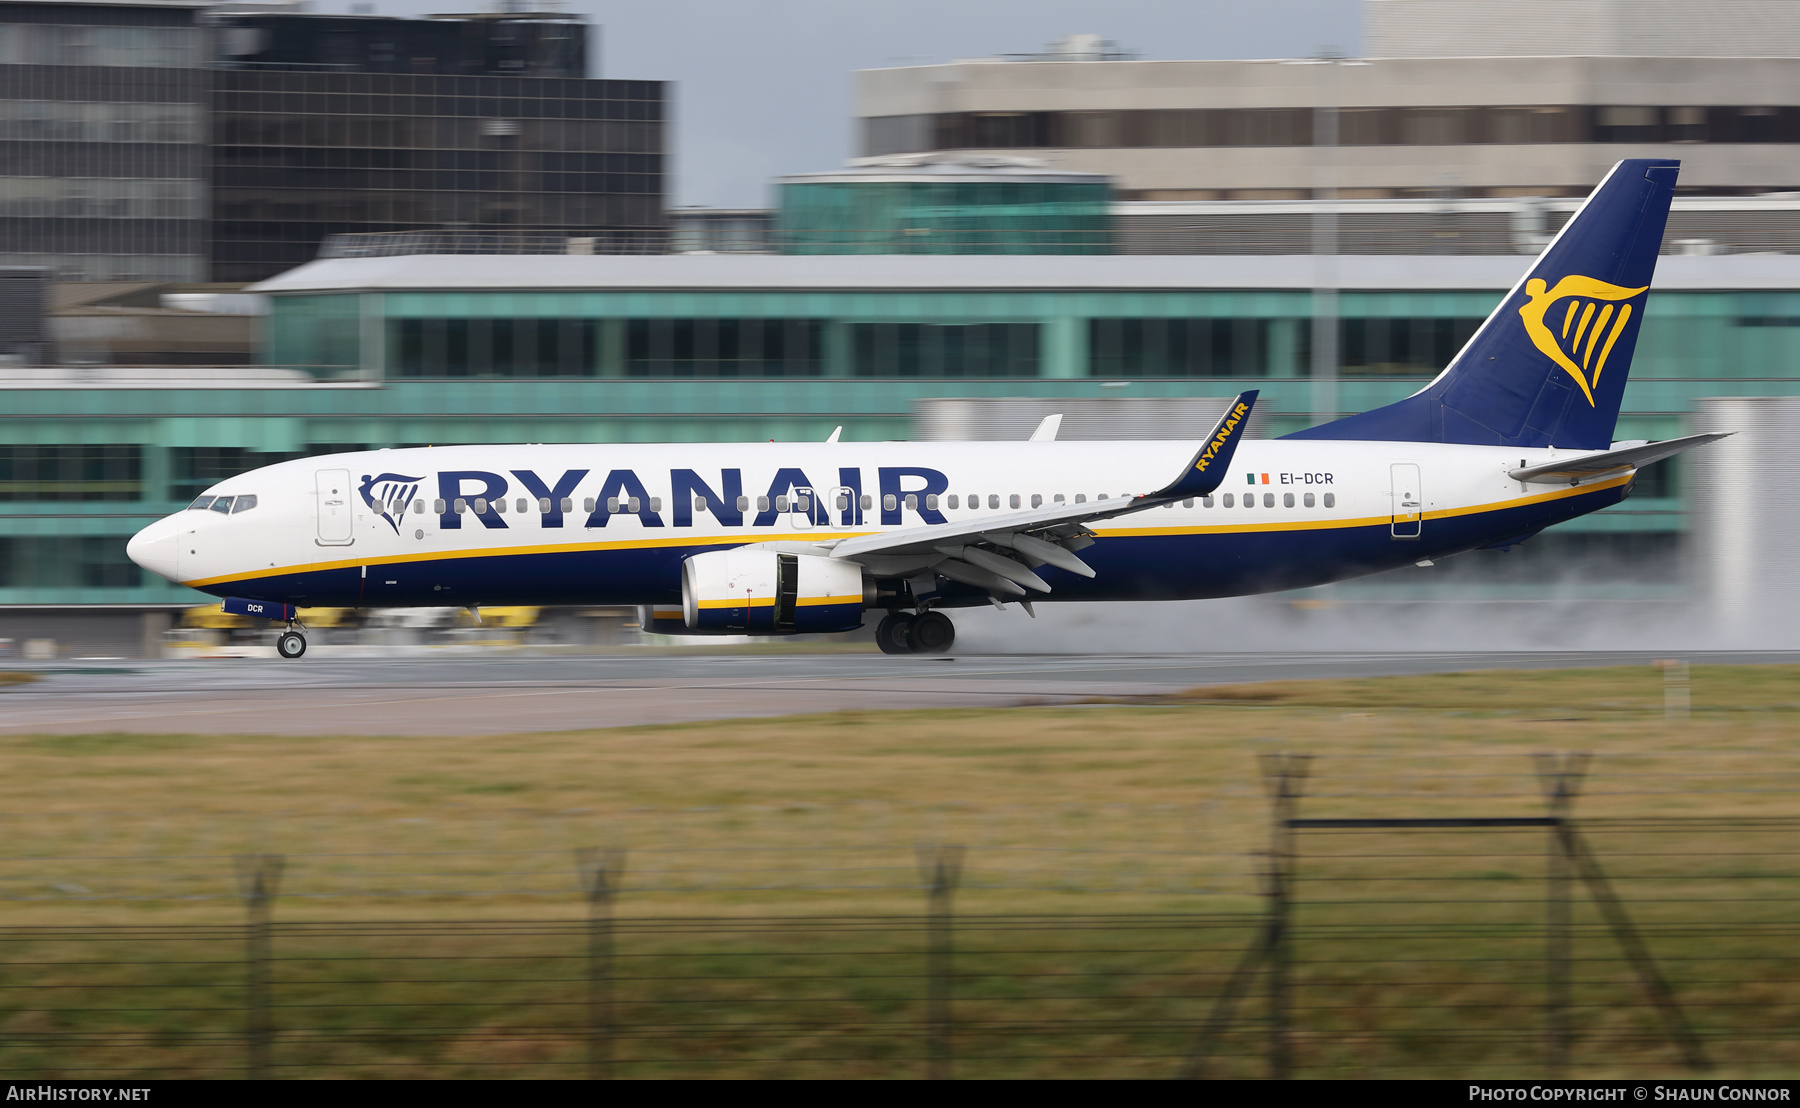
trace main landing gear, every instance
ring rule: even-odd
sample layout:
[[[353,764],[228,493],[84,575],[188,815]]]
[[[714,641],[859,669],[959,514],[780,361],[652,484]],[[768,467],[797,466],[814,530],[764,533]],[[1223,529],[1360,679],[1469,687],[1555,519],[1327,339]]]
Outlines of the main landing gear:
[[[300,658],[306,652],[306,641],[296,621],[289,623],[287,630],[279,636],[276,646],[280,657],[291,660]]]
[[[875,637],[881,652],[888,654],[940,654],[948,651],[955,641],[955,628],[951,620],[941,613],[932,610],[920,615],[895,611],[888,614],[877,626]]]

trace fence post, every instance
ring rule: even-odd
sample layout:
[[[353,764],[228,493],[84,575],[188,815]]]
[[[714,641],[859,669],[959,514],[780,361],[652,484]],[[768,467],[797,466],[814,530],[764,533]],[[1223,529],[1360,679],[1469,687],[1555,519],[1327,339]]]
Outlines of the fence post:
[[[1546,844],[1545,1035],[1549,1074],[1558,1079],[1566,1073],[1571,1049],[1570,1004],[1570,984],[1572,973],[1572,803],[1578,794],[1591,757],[1587,754],[1557,755],[1545,753],[1533,756],[1552,820]]]
[[[234,859],[239,892],[245,903],[247,914],[246,945],[246,1013],[247,1077],[254,1080],[269,1079],[270,1050],[273,1031],[270,1007],[271,913],[284,865],[283,856],[276,854],[239,854]]]
[[[609,1079],[613,1076],[614,1054],[613,938],[613,902],[621,883],[625,865],[625,851],[616,849],[579,848],[576,852],[577,868],[588,905],[588,1072],[591,1080]]]
[[[1689,663],[1684,659],[1658,660],[1654,665],[1662,670],[1664,678],[1664,705],[1665,719],[1671,721],[1685,721],[1691,717],[1691,683]]]
[[[1289,1030],[1289,994],[1291,959],[1290,919],[1292,884],[1296,864],[1293,821],[1309,770],[1311,755],[1278,754],[1260,756],[1263,782],[1273,804],[1267,893],[1270,899],[1268,949],[1269,967],[1270,1077],[1284,1080],[1291,1076],[1292,1063]]]
[[[952,1071],[952,989],[953,985],[952,894],[960,879],[964,850],[960,845],[931,844],[917,847],[918,865],[928,893],[927,973],[928,977],[927,1017],[928,1047],[928,1078],[935,1080],[950,1079]]]

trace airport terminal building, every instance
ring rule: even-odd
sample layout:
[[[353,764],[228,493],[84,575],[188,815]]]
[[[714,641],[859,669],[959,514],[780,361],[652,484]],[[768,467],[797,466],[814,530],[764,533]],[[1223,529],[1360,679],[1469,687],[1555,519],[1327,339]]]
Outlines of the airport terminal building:
[[[821,440],[840,424],[847,439],[914,438],[924,401],[1010,398],[1075,405],[1229,396],[1248,386],[1263,389],[1270,435],[1308,426],[1319,401],[1309,370],[1315,264],[1306,256],[1208,257],[605,256],[405,254],[320,260],[259,286],[272,299],[262,366],[196,378],[113,370],[63,370],[9,370],[3,378],[8,412],[0,420],[0,604],[170,605],[200,597],[145,576],[123,556],[125,538],[224,476],[288,457],[350,449],[479,442]],[[1800,258],[1786,255],[1665,256],[1637,355],[1618,438],[1664,438],[1690,431],[1698,397],[1800,394]],[[1339,411],[1365,410],[1414,392],[1446,362],[1529,263],[1523,257],[1341,257]],[[1664,554],[1679,546],[1688,518],[1680,462],[1648,471],[1631,501],[1557,530]]]

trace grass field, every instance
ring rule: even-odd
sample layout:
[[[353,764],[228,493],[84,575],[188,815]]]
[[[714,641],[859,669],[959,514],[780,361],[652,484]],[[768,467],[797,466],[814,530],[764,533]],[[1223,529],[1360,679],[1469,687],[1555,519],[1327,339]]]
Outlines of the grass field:
[[[914,852],[919,843],[960,842],[969,851],[955,903],[972,948],[958,960],[968,1065],[985,1074],[1168,1074],[1249,935],[1269,821],[1256,756],[1285,750],[1314,754],[1302,816],[1542,815],[1533,753],[1587,751],[1596,756],[1576,812],[1614,883],[1729,1074],[1794,1073],[1800,1054],[1788,1030],[1800,1015],[1800,841],[1785,820],[1800,815],[1800,670],[1784,667],[1694,668],[1691,718],[1664,719],[1664,673],[1645,668],[1472,674],[1211,688],[1156,703],[855,713],[496,738],[89,736],[0,738],[0,882],[13,984],[60,984],[60,1006],[0,991],[0,1069],[33,1075],[141,1065],[197,1074],[237,1051],[242,976],[232,854],[267,850],[287,857],[275,911],[282,1005],[276,1061],[295,1072],[572,1073],[582,1054],[582,902],[572,852],[587,845],[625,849],[619,953],[639,960],[619,984],[620,1021],[642,1032],[618,1044],[626,1073],[910,1073],[917,1068],[923,904]],[[1544,835],[1305,836],[1299,847],[1296,1055],[1302,1073],[1539,1073]],[[1675,1055],[1590,901],[1578,896],[1575,1003],[1578,1073],[1674,1072]],[[195,941],[226,945],[204,972],[172,953]],[[1257,1073],[1251,1038],[1238,1036],[1224,1072]],[[90,1025],[124,1031],[77,1051],[70,1036]],[[518,921],[506,935],[463,926],[468,920]],[[90,960],[138,969],[20,968]],[[412,957],[405,975],[372,968]],[[857,930],[840,918],[884,917]]]

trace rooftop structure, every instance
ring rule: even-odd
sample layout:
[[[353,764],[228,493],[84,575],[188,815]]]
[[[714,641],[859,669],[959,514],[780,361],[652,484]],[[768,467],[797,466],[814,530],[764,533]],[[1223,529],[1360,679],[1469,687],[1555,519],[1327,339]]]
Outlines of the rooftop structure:
[[[1049,169],[1032,159],[996,156],[899,155],[864,159],[840,170],[779,178],[778,242],[781,252],[803,254],[1096,254],[1110,251],[1109,219],[1110,183],[1103,175]]]

